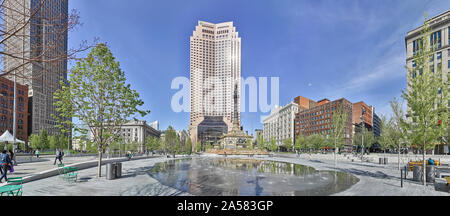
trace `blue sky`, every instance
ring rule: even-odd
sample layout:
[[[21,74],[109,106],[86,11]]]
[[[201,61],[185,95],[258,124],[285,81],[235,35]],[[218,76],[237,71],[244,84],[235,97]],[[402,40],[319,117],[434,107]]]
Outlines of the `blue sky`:
[[[70,9],[77,9],[80,13],[82,25],[69,34],[69,47],[76,47],[84,40],[91,40],[95,37],[99,37],[101,42],[107,43],[126,74],[128,83],[139,92],[145,103],[143,108],[152,110],[150,114],[143,118],[149,122],[159,120],[161,130],[171,125],[178,130],[187,129],[189,122],[189,113],[181,112],[176,114],[171,108],[171,98],[178,91],[171,89],[171,80],[178,76],[189,77],[189,39],[199,20],[215,23],[233,21],[242,41],[242,77],[279,77],[280,93],[279,99],[280,105],[285,105],[300,95],[315,100],[326,98],[333,100],[344,97],[352,102],[364,101],[368,104],[374,106],[378,114],[391,114],[388,101],[401,95],[401,90],[406,87],[405,50],[404,38],[407,32],[422,25],[425,11],[430,18],[450,9],[450,0],[348,0],[344,1],[332,0],[262,0],[229,0],[225,1],[211,0],[168,0],[164,1],[142,0],[70,0],[69,5]],[[257,128],[262,128],[260,117],[269,113],[249,112],[248,108],[241,114],[243,128],[251,133]]]

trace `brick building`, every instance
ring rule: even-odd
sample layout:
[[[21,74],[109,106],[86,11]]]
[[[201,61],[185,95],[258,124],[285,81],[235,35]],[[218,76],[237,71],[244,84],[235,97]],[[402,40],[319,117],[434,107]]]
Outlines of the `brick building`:
[[[295,104],[299,102],[303,104],[298,104],[303,108],[296,114],[295,121],[295,138],[301,133],[305,136],[307,136],[314,134],[318,134],[329,135],[331,132],[330,126],[332,122],[332,112],[337,109],[337,107],[342,105],[344,113],[348,114],[347,115],[347,119],[344,128],[345,150],[349,151],[351,149],[353,133],[352,120],[353,114],[352,116],[353,104],[344,98],[333,101],[326,99],[321,100],[317,102],[311,100],[300,96],[294,99]],[[306,105],[309,105],[309,108],[306,108]]]
[[[13,121],[14,87],[14,82],[10,80],[0,76],[0,96],[1,100],[0,115],[0,134],[3,134],[7,129],[13,135]],[[28,85],[21,85],[17,83],[16,85],[17,91],[17,117],[16,115],[17,125],[16,138],[24,141],[28,141]]]
[[[364,125],[368,130],[372,130],[373,126],[373,107],[368,105],[362,101],[355,103],[353,103],[352,122],[355,127],[355,132],[358,132],[361,125],[361,118],[360,118],[362,114],[362,107],[366,108],[365,109],[365,113],[363,116]]]

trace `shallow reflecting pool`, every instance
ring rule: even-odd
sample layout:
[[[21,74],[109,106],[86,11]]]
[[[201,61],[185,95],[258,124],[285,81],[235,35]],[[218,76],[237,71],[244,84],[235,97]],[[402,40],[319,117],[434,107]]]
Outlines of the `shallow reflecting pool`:
[[[295,164],[264,160],[232,158],[193,158],[189,159],[171,160],[166,162],[158,163],[152,168],[150,175],[163,184],[194,195],[223,196],[235,195],[248,196],[281,195],[311,196],[322,195],[328,195],[345,190],[357,183],[359,179],[350,174],[332,171],[318,171],[311,167]]]

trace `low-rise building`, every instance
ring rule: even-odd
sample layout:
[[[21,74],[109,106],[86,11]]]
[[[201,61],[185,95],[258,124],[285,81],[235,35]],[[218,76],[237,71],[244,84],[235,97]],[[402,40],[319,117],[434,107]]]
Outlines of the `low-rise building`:
[[[343,98],[333,101],[327,99],[321,100],[316,103],[309,103],[313,104],[310,108],[301,110],[296,114],[295,119],[295,138],[300,134],[307,136],[315,134],[321,134],[327,137],[330,137],[331,130],[330,126],[332,123],[332,114],[338,107],[342,106],[344,112],[347,116],[344,127],[344,132],[343,134],[345,142],[345,150],[347,151],[351,150],[353,133],[352,132],[353,129],[352,124],[352,111],[353,107],[351,102]]]
[[[290,103],[285,106],[277,106],[271,111],[270,115],[263,120],[263,137],[266,142],[270,142],[273,136],[274,137],[278,146],[282,146],[284,140],[289,139],[294,143],[294,133],[295,135],[294,122],[295,116],[299,111],[299,105],[295,103]]]
[[[14,82],[10,80],[0,76],[0,98],[1,102],[0,113],[0,134],[2,134],[8,130],[13,135],[13,129],[14,115],[13,117],[14,109]],[[16,103],[16,138],[24,141],[28,141],[28,119],[29,115],[28,108],[28,86],[16,83],[17,94],[16,95],[17,100]]]
[[[140,144],[140,151],[145,151],[145,146],[146,138],[150,136],[159,138],[161,134],[161,132],[152,127],[147,124],[145,120],[141,120],[135,121],[134,120],[122,125],[121,130],[121,135],[124,140],[125,144],[126,143],[136,142]]]
[[[138,143],[139,145],[139,151],[143,152],[146,150],[145,145],[146,139],[151,136],[154,137],[158,137],[158,139],[161,135],[161,132],[148,125],[145,120],[131,120],[120,127],[120,136],[123,140],[124,144],[128,144],[134,142]],[[89,135],[90,139],[93,139],[92,135],[89,131]]]

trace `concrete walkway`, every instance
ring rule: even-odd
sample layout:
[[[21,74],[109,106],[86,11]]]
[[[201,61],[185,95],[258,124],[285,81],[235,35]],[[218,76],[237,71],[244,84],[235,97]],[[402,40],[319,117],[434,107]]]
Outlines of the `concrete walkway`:
[[[24,196],[131,196],[159,196],[157,195],[168,196],[179,195],[188,196],[189,194],[177,190],[160,184],[157,180],[150,177],[148,173],[155,163],[166,161],[171,159],[160,156],[150,158],[127,161],[122,161],[122,177],[117,179],[111,180],[106,180],[106,168],[103,164],[101,178],[97,177],[98,166],[90,168],[84,169],[78,171],[78,181],[75,183],[69,183],[65,181],[57,176],[50,177],[23,184]]]
[[[8,173],[8,176],[15,177],[19,176],[23,177],[27,177],[35,175],[38,173],[49,170],[57,168],[57,165],[54,165],[53,164],[55,160],[55,156],[51,155],[47,155],[43,156],[41,155],[39,159],[35,157],[30,158],[29,156],[17,156],[16,159],[19,165],[14,166],[15,172],[11,173]],[[71,165],[71,164],[89,161],[96,160],[97,158],[96,156],[74,157],[67,156],[63,158],[62,162],[67,165]],[[60,162],[57,160],[57,164]]]
[[[404,180],[402,189],[401,185],[400,172],[398,169],[397,163],[390,163],[387,165],[382,165],[372,162],[364,162],[342,155],[338,156],[338,160],[336,170],[334,167],[334,156],[330,154],[329,155],[313,154],[311,155],[303,154],[298,157],[292,154],[286,154],[282,155],[278,154],[278,157],[273,158],[273,160],[302,164],[304,165],[313,167],[318,170],[335,170],[353,174],[361,180],[349,189],[339,193],[333,194],[337,196],[381,196],[450,196],[450,187],[446,186],[443,179],[437,179],[435,183],[427,183],[427,187],[423,187],[423,183],[412,181],[412,172],[408,172],[407,180]]]

